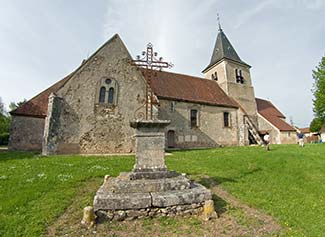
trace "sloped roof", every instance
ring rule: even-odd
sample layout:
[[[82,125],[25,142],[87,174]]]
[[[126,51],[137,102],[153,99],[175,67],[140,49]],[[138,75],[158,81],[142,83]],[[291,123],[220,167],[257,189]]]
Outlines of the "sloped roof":
[[[70,74],[64,78],[31,99],[16,109],[10,112],[11,115],[22,116],[26,116],[44,118],[47,116],[47,112],[49,95],[52,93],[54,93],[60,88],[69,80],[72,75],[73,74]]]
[[[175,73],[160,71],[154,71],[153,76],[151,80],[151,87],[154,93],[160,98],[185,101],[197,103],[201,103],[229,107],[233,107],[238,108],[238,104],[223,91],[215,81],[187,75]],[[145,69],[141,69],[144,74]]]
[[[117,34],[116,34],[112,37],[98,49],[86,60],[84,60],[80,66],[74,71],[70,74],[47,89],[42,92],[25,103],[18,108],[10,112],[11,115],[22,116],[26,116],[44,118],[47,116],[47,112],[49,95],[52,93],[54,93],[60,89],[68,80],[88,62],[103,48],[115,39],[119,40],[123,43],[119,35]],[[131,59],[131,55],[129,55],[130,57]]]
[[[305,134],[306,133],[310,133],[310,128],[308,127],[304,128],[300,128],[300,131]]]
[[[242,61],[238,55],[236,51],[230,42],[225,34],[222,29],[219,29],[219,33],[218,33],[215,45],[210,62],[210,64],[202,71],[204,72],[205,71],[223,59],[227,59],[244,64],[248,66],[250,66],[249,65]]]
[[[285,121],[285,116],[269,101],[258,98],[256,98],[256,101],[258,113],[271,123],[273,125],[281,131],[296,131],[293,127],[286,122]]]

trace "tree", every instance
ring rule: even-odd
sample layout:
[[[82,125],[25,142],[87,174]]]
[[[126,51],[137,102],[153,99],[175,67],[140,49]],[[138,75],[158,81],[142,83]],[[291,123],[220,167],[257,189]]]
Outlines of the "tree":
[[[16,109],[26,102],[28,101],[25,99],[24,100],[16,103],[15,102],[11,102],[9,105],[9,107],[10,111],[11,111]]]
[[[5,112],[4,105],[4,104],[1,97],[0,98],[0,117],[2,114],[3,116]]]
[[[313,109],[317,118],[321,120],[324,125],[325,121],[325,56],[323,57],[322,57],[321,61],[318,66],[317,65],[314,71],[313,69],[313,76],[314,82],[312,91],[314,96],[313,104],[314,108]]]
[[[313,132],[319,132],[321,130],[323,123],[323,121],[319,118],[314,118],[310,124],[310,131]]]
[[[4,109],[4,104],[1,97],[0,98],[0,135],[7,134],[9,133],[10,122],[10,118],[6,112],[5,107]]]

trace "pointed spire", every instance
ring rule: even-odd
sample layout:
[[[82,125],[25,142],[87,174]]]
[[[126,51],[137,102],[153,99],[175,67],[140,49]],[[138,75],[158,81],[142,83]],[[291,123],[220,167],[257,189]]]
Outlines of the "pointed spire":
[[[210,63],[203,71],[204,72],[211,67],[223,59],[226,59],[240,63],[250,67],[250,66],[241,60],[234,48],[223,31],[221,27],[219,16],[218,15],[219,23],[219,30],[216,41],[214,49],[212,55]]]

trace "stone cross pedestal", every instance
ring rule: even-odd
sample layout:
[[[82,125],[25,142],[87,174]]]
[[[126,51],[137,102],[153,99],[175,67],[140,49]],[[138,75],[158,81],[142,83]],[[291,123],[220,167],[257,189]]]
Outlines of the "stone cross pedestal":
[[[170,121],[160,120],[147,120],[143,121],[131,121],[130,126],[136,129],[135,138],[136,136],[136,162],[134,166],[133,173],[130,177],[132,179],[140,179],[144,178],[148,179],[167,178],[178,176],[176,172],[167,171],[167,168],[165,164],[165,127],[169,125]]]
[[[105,179],[103,184],[97,192],[94,201],[94,209],[98,217],[110,220],[130,220],[138,218],[158,216],[170,216],[190,214],[201,214],[208,208],[203,208],[207,205],[211,206],[212,198],[211,192],[203,186],[193,182],[183,175],[180,175],[174,171],[168,171],[164,161],[165,151],[165,128],[169,123],[169,121],[153,120],[147,120],[143,121],[133,121],[129,124],[135,129],[136,147],[136,162],[132,172],[128,173],[121,173],[118,177]],[[204,216],[215,215],[214,209]]]

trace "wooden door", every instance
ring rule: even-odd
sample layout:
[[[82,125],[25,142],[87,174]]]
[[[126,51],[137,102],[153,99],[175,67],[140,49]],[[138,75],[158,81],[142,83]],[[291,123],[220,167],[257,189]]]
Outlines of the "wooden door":
[[[171,130],[170,129],[167,133],[167,144],[168,148],[174,148],[175,146],[175,131]]]

